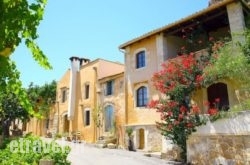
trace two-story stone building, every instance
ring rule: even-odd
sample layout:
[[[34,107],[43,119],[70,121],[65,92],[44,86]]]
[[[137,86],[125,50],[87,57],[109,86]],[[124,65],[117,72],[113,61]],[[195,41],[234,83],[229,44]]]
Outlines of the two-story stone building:
[[[207,53],[206,50],[206,44],[202,44],[198,42],[209,42],[209,38],[214,38],[215,40],[227,37],[232,39],[234,42],[238,41],[242,41],[242,37],[234,36],[233,34],[244,30],[246,22],[246,18],[249,14],[249,7],[244,1],[238,0],[224,0],[220,1],[211,1],[208,7],[202,10],[184,18],[155,30],[149,32],[141,36],[131,40],[119,46],[120,49],[124,52],[125,62],[125,115],[126,127],[132,127],[134,131],[134,139],[136,148],[151,151],[158,150],[162,147],[161,143],[162,139],[160,134],[156,128],[155,121],[159,121],[159,114],[156,112],[147,108],[148,101],[157,98],[159,93],[152,88],[151,78],[154,73],[160,71],[162,63],[167,60],[175,58],[180,52],[182,47],[189,47],[190,50],[197,54]],[[221,98],[221,106],[231,106],[238,103],[235,95],[235,91],[238,87],[230,81],[222,81],[214,84],[197,92],[193,99],[195,100],[205,114],[207,112],[203,108],[203,101],[206,100],[212,101],[217,97]],[[187,31],[190,31],[195,29],[195,33],[192,33],[193,40],[184,40]]]
[[[71,68],[65,72],[61,79],[57,83],[57,91],[56,102],[50,112],[49,119],[37,121],[37,119],[33,119],[28,125],[27,132],[32,132],[38,135],[45,135],[48,131],[55,135],[56,134],[71,137],[76,133],[80,136],[81,140],[92,143],[97,141],[99,138],[114,137],[118,140],[120,145],[123,145],[124,129],[123,131],[124,119],[124,84],[123,80],[124,68],[123,64],[117,62],[113,62],[101,59],[97,59],[93,61],[84,58],[72,57],[70,58]]]

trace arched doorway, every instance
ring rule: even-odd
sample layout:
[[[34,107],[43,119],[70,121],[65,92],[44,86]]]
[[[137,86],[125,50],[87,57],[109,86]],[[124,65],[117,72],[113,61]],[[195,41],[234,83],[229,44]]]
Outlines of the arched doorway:
[[[138,149],[144,149],[145,145],[145,133],[144,129],[140,128],[142,129],[139,129],[139,144]]]
[[[228,110],[229,108],[229,102],[227,86],[225,83],[217,83],[212,85],[207,88],[208,101],[210,102],[210,106],[214,106],[214,104],[212,103],[215,103],[219,98],[219,101],[217,102],[219,110]]]
[[[109,105],[105,107],[104,116],[105,132],[109,132],[113,129],[114,125],[114,113],[113,106],[111,105]]]
[[[69,123],[68,116],[66,113],[63,117],[63,130],[64,134],[65,132],[69,132]]]
[[[134,141],[135,139],[135,145],[136,149],[142,150],[145,149],[145,129],[141,128],[140,129],[136,129],[135,136],[136,134]]]

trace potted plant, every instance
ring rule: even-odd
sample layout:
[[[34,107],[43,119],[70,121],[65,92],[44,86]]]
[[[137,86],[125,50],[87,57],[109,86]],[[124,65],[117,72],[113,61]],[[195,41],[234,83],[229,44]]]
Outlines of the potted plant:
[[[131,151],[136,151],[134,147],[133,136],[133,129],[130,127],[129,126],[126,130],[126,132],[128,136],[128,150]]]
[[[54,165],[54,160],[48,155],[45,156],[41,159],[39,161],[39,165]]]
[[[62,132],[62,140],[66,141],[67,139],[68,136],[69,138],[69,133],[68,132],[64,132],[63,134]]]

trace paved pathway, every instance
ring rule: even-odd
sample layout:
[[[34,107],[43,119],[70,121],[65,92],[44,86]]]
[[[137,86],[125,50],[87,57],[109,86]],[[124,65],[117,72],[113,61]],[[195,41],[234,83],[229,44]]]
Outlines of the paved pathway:
[[[172,163],[161,159],[153,157],[149,157],[145,156],[143,152],[132,152],[125,150],[119,149],[97,148],[92,145],[88,144],[82,144],[84,143],[79,144],[70,142],[60,141],[56,141],[60,144],[64,145],[68,145],[71,147],[71,151],[68,156],[68,160],[72,161],[72,165],[171,165],[175,163],[173,161]]]

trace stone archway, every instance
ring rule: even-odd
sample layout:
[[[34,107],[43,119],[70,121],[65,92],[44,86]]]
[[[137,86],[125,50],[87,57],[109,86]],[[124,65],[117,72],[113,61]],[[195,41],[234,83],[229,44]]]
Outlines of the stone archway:
[[[145,147],[145,133],[144,129],[140,128],[142,129],[139,129],[139,148],[137,149],[144,149]]]
[[[66,113],[63,117],[63,131],[64,133],[69,132],[69,123],[68,116]]]
[[[109,105],[105,107],[104,112],[104,130],[105,132],[109,132],[112,131],[113,127],[114,129],[114,107],[111,105]]]
[[[219,82],[219,83],[212,84],[212,85],[207,88],[207,94],[209,103],[210,101],[210,106],[213,106],[213,104],[218,97],[219,100],[218,107],[221,111],[221,109],[226,110],[230,109],[229,108],[229,99],[228,95],[227,84]]]
[[[145,129],[141,128],[139,129],[137,129],[136,132],[136,146],[135,144],[136,148],[137,149],[141,150],[145,149]]]

